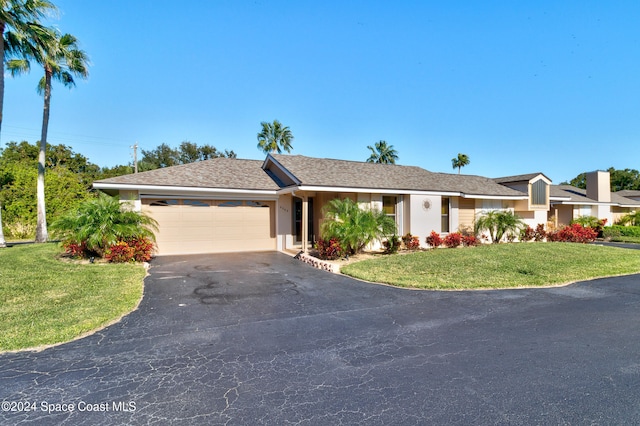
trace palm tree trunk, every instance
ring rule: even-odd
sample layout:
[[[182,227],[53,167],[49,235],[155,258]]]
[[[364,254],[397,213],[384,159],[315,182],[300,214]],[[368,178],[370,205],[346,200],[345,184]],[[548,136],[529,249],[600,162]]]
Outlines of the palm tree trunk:
[[[2,205],[0,201],[0,248],[2,248],[6,247],[6,241],[4,237],[2,225],[2,213],[1,215]]]
[[[46,219],[45,196],[45,157],[50,106],[52,72],[45,68],[44,106],[42,128],[38,161],[37,194],[37,215],[36,238],[36,243],[43,243],[48,240],[48,236]]]
[[[0,74],[0,128],[1,130],[2,118],[4,91],[4,42],[0,43],[0,59],[2,67]],[[0,247],[6,247],[6,243],[3,232],[1,210],[2,207],[0,202]],[[0,33],[4,38],[5,22],[0,22]]]

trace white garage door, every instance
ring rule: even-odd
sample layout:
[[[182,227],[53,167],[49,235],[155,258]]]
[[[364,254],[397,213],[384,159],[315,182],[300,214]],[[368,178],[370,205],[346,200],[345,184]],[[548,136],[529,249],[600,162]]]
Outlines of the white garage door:
[[[276,250],[275,221],[275,201],[228,200],[166,199],[145,199],[141,208],[157,221],[159,230],[156,234],[156,242],[159,254],[185,254],[269,250]]]

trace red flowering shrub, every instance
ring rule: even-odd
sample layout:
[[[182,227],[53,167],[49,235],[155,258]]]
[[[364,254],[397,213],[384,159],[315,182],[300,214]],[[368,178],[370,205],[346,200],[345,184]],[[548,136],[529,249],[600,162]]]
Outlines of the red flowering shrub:
[[[128,245],[126,241],[121,241],[117,243],[108,247],[105,251],[104,258],[110,262],[117,263],[124,263],[133,260],[134,253],[134,249]]]
[[[473,247],[479,245],[479,241],[475,236],[471,235],[467,235],[462,237],[462,241],[463,245],[469,247]]]
[[[74,258],[81,258],[86,257],[87,251],[85,243],[78,243],[68,242],[63,244],[64,249],[66,254]]]
[[[537,242],[543,241],[546,237],[547,236],[547,232],[545,230],[545,225],[543,224],[538,224],[535,231],[534,236],[534,240]]]
[[[443,241],[439,234],[434,231],[432,231],[430,235],[426,238],[426,243],[430,245],[431,247],[435,248],[441,246],[443,243]]]
[[[560,230],[547,234],[547,240],[555,242],[565,242],[586,243],[595,241],[597,237],[597,231],[589,227],[585,227],[575,222],[573,225],[566,226]]]
[[[522,230],[520,234],[520,241],[522,242],[526,242],[530,241],[534,239],[535,232],[534,229],[529,226],[528,226]]]
[[[344,255],[344,251],[340,244],[339,240],[337,238],[333,238],[329,240],[321,240],[317,241],[316,246],[320,259],[327,260],[334,260],[339,258]]]
[[[462,243],[463,237],[461,233],[457,232],[455,233],[451,233],[446,236],[443,241],[443,243],[446,247],[450,248],[454,248],[460,246]]]
[[[154,246],[152,241],[150,239],[143,237],[133,239],[120,241],[113,245],[108,247],[105,251],[104,258],[108,261],[114,263],[122,263],[135,261],[138,262],[143,262],[148,261],[151,259]]]
[[[133,250],[133,259],[137,262],[146,262],[151,260],[154,247],[153,242],[149,239],[145,237],[141,237],[129,240],[128,239],[127,243]]]
[[[414,236],[409,233],[406,234],[406,235],[402,237],[402,240],[407,250],[416,250],[420,248],[420,241],[418,236]]]

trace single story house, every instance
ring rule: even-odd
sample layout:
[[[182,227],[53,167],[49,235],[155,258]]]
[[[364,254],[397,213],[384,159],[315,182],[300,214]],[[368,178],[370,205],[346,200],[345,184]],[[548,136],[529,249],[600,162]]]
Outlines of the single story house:
[[[475,217],[481,211],[507,209],[514,211],[533,227],[538,223],[546,223],[553,196],[551,181],[541,173],[497,179],[475,176],[431,172],[419,167],[371,163],[290,155],[269,154],[264,161],[220,158],[95,181],[94,188],[133,202],[135,208],[151,215],[160,224],[156,239],[159,255],[266,250],[307,250],[312,242],[320,238],[324,206],[334,198],[350,198],[365,208],[379,209],[395,219],[399,236],[408,233],[419,236],[422,244],[431,232],[445,233],[472,229]]]

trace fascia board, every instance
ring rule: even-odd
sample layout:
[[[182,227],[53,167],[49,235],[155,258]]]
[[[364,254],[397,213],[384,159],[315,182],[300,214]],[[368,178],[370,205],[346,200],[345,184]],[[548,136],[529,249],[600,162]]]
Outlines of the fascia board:
[[[344,192],[365,193],[388,194],[419,195],[429,195],[452,196],[460,196],[460,192],[432,191],[421,191],[402,189],[371,188],[340,187],[311,186],[299,185],[292,190],[297,191],[322,192]],[[288,188],[283,189],[287,190]]]
[[[94,183],[92,188],[101,189],[130,190],[149,193],[177,194],[187,192],[192,193],[213,194],[211,193],[231,194],[233,193],[240,194],[271,195],[277,195],[277,190],[263,190],[241,189],[211,188],[193,187],[171,186],[149,185],[118,184],[98,183]]]
[[[286,168],[273,157],[269,154],[268,154],[262,166],[263,170],[266,170],[269,163],[273,164],[292,180],[296,185],[300,185],[301,181]]]
[[[462,198],[475,199],[479,199],[502,200],[527,200],[528,196],[525,195],[521,196],[495,196],[491,195],[473,194],[461,194]]]

